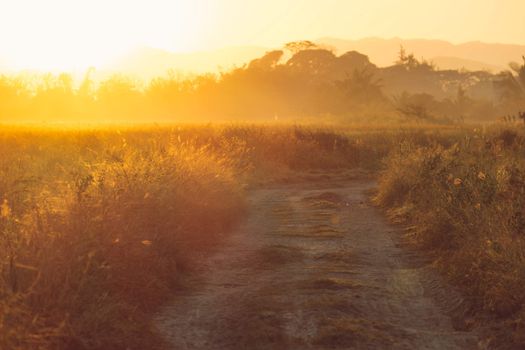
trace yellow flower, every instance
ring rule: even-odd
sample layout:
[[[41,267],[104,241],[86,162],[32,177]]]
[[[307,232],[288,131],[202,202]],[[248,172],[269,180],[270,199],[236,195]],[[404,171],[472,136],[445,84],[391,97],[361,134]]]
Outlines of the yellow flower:
[[[0,217],[5,218],[9,217],[11,214],[11,210],[8,204],[7,198],[6,200],[5,198],[3,202],[0,206]]]
[[[483,181],[486,179],[486,174],[481,171],[478,173],[478,178]]]
[[[460,186],[462,184],[462,180],[459,178],[455,178],[453,183],[454,183],[455,186]]]

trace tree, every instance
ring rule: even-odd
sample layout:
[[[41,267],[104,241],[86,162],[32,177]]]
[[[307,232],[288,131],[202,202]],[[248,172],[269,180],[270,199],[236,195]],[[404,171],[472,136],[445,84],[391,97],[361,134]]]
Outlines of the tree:
[[[257,59],[252,60],[248,65],[248,69],[255,69],[268,70],[273,69],[277,65],[284,54],[282,50],[276,50],[267,52],[264,56]]]
[[[335,82],[336,86],[343,94],[346,98],[357,99],[363,102],[378,100],[384,97],[381,90],[382,86],[380,80],[375,78],[374,73],[373,73],[366,69],[359,70],[355,69],[352,74],[347,74],[345,79],[341,80]]]
[[[95,67],[90,67],[86,72],[78,90],[78,94],[81,98],[85,100],[89,100],[93,97],[94,91],[94,84],[92,79],[92,75],[95,71]]]
[[[402,66],[407,70],[414,70],[418,69],[429,70],[435,70],[435,65],[431,62],[427,61],[424,59],[418,60],[413,53],[407,54],[405,48],[402,46],[400,46],[400,50],[398,55],[398,59],[395,63],[400,66]]]
[[[323,49],[308,49],[297,52],[287,63],[288,67],[293,67],[301,71],[306,74],[312,75],[327,71],[331,65],[336,61],[336,57],[331,51]]]
[[[310,41],[306,40],[304,41],[298,41],[290,42],[285,44],[284,48],[289,51],[294,55],[301,51],[315,49],[319,49],[318,45]]]
[[[71,75],[63,73],[56,76],[50,73],[43,76],[41,81],[37,87],[36,92],[32,100],[32,106],[34,109],[34,115],[46,120],[67,119],[71,118],[75,113],[75,102],[76,95],[73,86],[73,79]]]
[[[409,121],[426,122],[436,121],[436,117],[432,115],[430,111],[435,110],[436,101],[432,95],[423,93],[415,94],[411,95],[405,92],[398,97],[394,97],[394,103],[398,112]]]
[[[524,63],[521,65],[515,62],[510,63],[509,66],[510,70],[505,71],[500,74],[500,78],[495,84],[496,87],[499,91],[500,89],[501,97],[505,103],[512,103],[521,102],[525,105],[525,56],[522,56]]]
[[[134,82],[129,78],[117,74],[102,82],[101,82],[96,94],[98,106],[102,115],[102,116],[120,119],[128,119],[140,115],[141,109],[144,105],[142,99],[143,95]]]

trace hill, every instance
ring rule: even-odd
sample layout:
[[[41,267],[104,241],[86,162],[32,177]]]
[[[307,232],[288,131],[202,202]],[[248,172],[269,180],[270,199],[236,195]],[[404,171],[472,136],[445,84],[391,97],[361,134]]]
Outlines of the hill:
[[[397,58],[400,46],[404,47],[409,53],[414,53],[417,58],[423,58],[444,64],[440,68],[449,68],[464,67],[470,70],[484,69],[497,70],[505,69],[511,61],[521,62],[521,58],[525,53],[525,45],[475,42],[456,44],[441,40],[413,39],[406,40],[399,38],[384,39],[380,38],[367,38],[356,40],[348,40],[326,37],[315,41],[333,48],[338,52],[343,52],[354,50],[367,54],[372,62],[380,66],[387,66],[392,64]]]

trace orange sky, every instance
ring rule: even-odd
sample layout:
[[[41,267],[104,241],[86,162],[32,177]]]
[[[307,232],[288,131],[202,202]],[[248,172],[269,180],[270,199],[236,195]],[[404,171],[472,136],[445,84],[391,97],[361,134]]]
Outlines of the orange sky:
[[[416,0],[269,0],[261,1],[237,0],[1,0],[0,5],[0,63],[7,60],[13,68],[60,69],[81,69],[91,65],[101,65],[137,46],[150,46],[175,51],[209,50],[222,47],[246,45],[276,47],[287,41],[303,39],[315,39],[326,36],[353,39],[372,36],[414,38],[434,38],[448,40],[455,43],[474,40],[509,43],[525,44],[525,26],[523,19],[525,0],[446,0],[438,1]]]

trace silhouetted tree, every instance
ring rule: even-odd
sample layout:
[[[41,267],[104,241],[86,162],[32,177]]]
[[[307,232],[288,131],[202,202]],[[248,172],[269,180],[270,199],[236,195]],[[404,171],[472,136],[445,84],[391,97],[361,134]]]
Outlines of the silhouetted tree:
[[[290,58],[286,64],[291,67],[305,74],[313,74],[313,75],[328,71],[330,67],[335,61],[336,57],[331,51],[323,49],[306,49],[298,52]]]
[[[346,98],[358,100],[362,103],[368,101],[370,102],[379,100],[384,98],[381,90],[382,86],[380,80],[376,78],[373,73],[366,69],[360,70],[356,70],[351,74],[347,74],[346,78],[335,82],[337,88],[343,93]]]
[[[63,73],[56,76],[49,74],[44,75],[41,82],[38,86],[35,94],[32,99],[32,109],[35,117],[46,120],[51,119],[56,119],[67,120],[74,117],[76,102],[76,94],[73,88],[73,78],[68,74]]]
[[[100,114],[106,118],[121,119],[133,119],[140,115],[144,105],[142,99],[143,95],[132,80],[122,75],[115,75],[101,83],[96,93],[97,102]]]
[[[415,57],[413,53],[407,55],[406,51],[402,45],[398,55],[398,59],[395,64],[401,66],[408,70],[417,70],[415,69],[424,70],[434,70],[435,68],[434,64],[423,59],[420,61]]]
[[[306,40],[304,41],[297,41],[286,43],[284,46],[285,49],[289,51],[293,54],[295,54],[301,51],[315,49],[319,48],[318,45],[310,41]]]
[[[271,51],[245,65],[217,74],[205,74],[194,76],[183,76],[172,73],[153,79],[144,87],[124,76],[114,76],[96,84],[92,78],[94,70],[89,68],[77,89],[70,75],[47,75],[32,79],[0,77],[0,118],[15,120],[57,120],[72,118],[92,121],[93,118],[119,120],[172,120],[192,118],[220,119],[241,118],[272,118],[276,116],[318,116],[331,115],[362,118],[391,116],[397,112],[410,121],[443,121],[446,117],[460,120],[463,116],[478,120],[487,115],[493,116],[496,110],[514,114],[519,110],[519,100],[524,106],[525,65],[512,64],[510,71],[498,77],[499,90],[505,97],[499,105],[479,97],[480,92],[493,94],[495,76],[485,72],[438,71],[425,60],[418,60],[401,47],[397,64],[390,67],[379,68],[370,62],[367,56],[355,51],[350,51],[338,56],[310,41],[299,41],[286,44],[285,49]],[[392,101],[387,95],[399,96]],[[284,60],[285,52],[289,59]]]
[[[284,53],[282,50],[275,50],[266,53],[265,55],[260,58],[252,60],[248,65],[248,69],[256,69],[269,70],[275,68],[277,64],[278,64]]]
[[[507,100],[516,101],[525,99],[525,56],[523,56],[523,65],[513,62],[509,64],[510,70],[501,73],[499,81],[496,82],[496,86],[500,91],[503,99]]]

